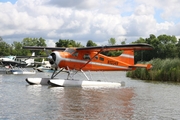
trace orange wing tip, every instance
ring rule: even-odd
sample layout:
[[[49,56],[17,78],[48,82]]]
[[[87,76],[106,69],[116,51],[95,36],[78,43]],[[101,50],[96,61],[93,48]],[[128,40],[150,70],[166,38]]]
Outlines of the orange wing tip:
[[[152,66],[151,64],[135,64],[134,66],[130,66],[128,67],[135,68],[147,68],[145,69],[149,70],[153,67]]]

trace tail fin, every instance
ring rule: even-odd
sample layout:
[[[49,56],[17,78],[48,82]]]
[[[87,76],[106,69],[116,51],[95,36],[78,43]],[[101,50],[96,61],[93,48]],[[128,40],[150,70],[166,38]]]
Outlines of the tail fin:
[[[149,70],[153,67],[152,66],[151,64],[135,64],[134,66],[134,50],[124,50],[122,54],[118,57],[119,61],[120,59],[121,61],[126,63],[130,65],[128,66],[134,70],[137,68],[147,68],[145,69]]]
[[[33,52],[31,56],[35,56],[35,52]]]
[[[41,63],[41,65],[44,65],[45,64],[44,57]]]
[[[31,58],[24,61],[27,63],[27,66],[30,66],[34,64],[34,58]],[[35,52],[33,52],[31,56],[35,56]]]
[[[122,54],[118,57],[119,60],[128,64],[133,65],[134,65],[134,50],[124,50]]]

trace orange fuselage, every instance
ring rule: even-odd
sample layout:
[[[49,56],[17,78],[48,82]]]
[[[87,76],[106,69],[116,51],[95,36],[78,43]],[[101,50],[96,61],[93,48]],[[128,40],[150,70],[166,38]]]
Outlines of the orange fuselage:
[[[128,56],[110,57],[101,54],[97,54],[97,52],[89,52],[85,51],[83,52],[79,52],[81,53],[76,52],[72,54],[71,54],[67,52],[59,52],[59,56],[61,56],[61,60],[59,62],[58,66],[61,68],[66,68],[79,70],[83,69],[81,70],[100,71],[123,71],[132,70],[132,68],[130,68],[127,66],[134,65],[134,57],[128,58],[126,57]]]

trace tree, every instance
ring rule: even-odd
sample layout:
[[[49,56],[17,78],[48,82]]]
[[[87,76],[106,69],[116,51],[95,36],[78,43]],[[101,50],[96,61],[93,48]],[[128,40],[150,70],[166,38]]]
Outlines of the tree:
[[[105,55],[108,56],[115,57],[120,55],[120,54],[123,52],[119,50],[117,51],[105,51],[101,53]],[[116,43],[116,42],[115,38],[110,38],[108,41],[108,45],[115,45]]]
[[[91,40],[88,40],[87,45],[86,43],[86,47],[92,46],[96,46],[98,45]]]
[[[135,43],[146,43],[151,45],[155,48],[152,50],[147,50],[138,52],[136,53],[135,51],[135,62],[142,60],[144,61],[148,61],[154,58],[159,58],[163,59],[168,58],[173,58],[178,57],[179,50],[178,52],[177,47],[177,40],[175,36],[165,35],[166,34],[160,35],[157,37],[154,35],[152,34],[151,33],[149,38],[144,38],[146,39],[141,38],[134,42]]]
[[[24,38],[22,42],[22,45],[25,46],[46,46],[45,39],[44,39],[40,37],[39,39],[37,38]]]
[[[121,44],[124,45],[127,43],[124,41],[122,41]]]
[[[37,42],[37,46],[46,46],[45,40],[46,42],[46,40],[41,37],[40,37]]]
[[[13,55],[21,56],[22,55],[27,55],[28,51],[27,53],[27,50],[24,50],[23,51],[21,42],[14,41],[12,45],[12,51]]]
[[[180,51],[179,53],[180,47],[180,40],[179,38],[177,45],[176,43],[177,51],[177,55],[180,59]]]
[[[0,43],[1,41],[2,43],[3,39],[0,35]]]
[[[175,36],[170,36],[163,34],[165,35],[162,35],[158,36],[158,39],[160,42],[158,47],[159,49],[158,53],[159,51],[159,57],[163,59],[166,58],[172,58],[177,57],[176,48],[176,46],[177,40]]]
[[[46,46],[45,39],[44,39],[40,37],[39,39],[37,38],[24,38],[22,42],[22,45],[25,46]],[[45,55],[47,54],[43,51],[35,51],[35,54],[38,55]],[[32,49],[30,53],[30,50],[28,53],[26,50],[26,54],[31,55],[32,53]]]
[[[116,42],[115,38],[111,38],[108,40],[108,44],[111,45],[115,45],[116,43]]]
[[[6,56],[11,54],[11,50],[12,48],[11,47],[8,43],[4,42],[2,38],[0,36],[0,55],[2,56]]]
[[[58,43],[57,41],[56,43],[56,47],[83,47],[83,44],[82,46],[80,42],[75,42],[77,41],[67,39],[63,40],[64,39],[59,39]]]

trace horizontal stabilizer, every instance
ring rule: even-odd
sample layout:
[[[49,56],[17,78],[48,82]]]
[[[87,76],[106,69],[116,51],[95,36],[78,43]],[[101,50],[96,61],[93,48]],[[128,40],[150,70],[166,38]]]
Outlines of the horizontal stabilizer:
[[[145,69],[149,70],[153,67],[152,66],[151,64],[136,64],[132,66],[128,66],[131,68],[147,68]]]

